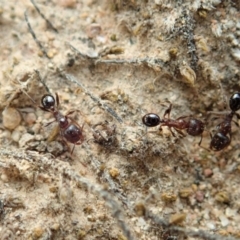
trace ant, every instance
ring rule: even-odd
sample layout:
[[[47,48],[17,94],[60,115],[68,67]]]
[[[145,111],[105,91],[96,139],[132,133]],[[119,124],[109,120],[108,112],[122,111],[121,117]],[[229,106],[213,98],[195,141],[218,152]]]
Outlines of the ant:
[[[59,97],[57,93],[56,94],[56,102],[54,97],[50,94],[46,94],[42,97],[41,102],[42,106],[38,106],[44,111],[50,112],[54,115],[55,120],[51,122],[46,125],[47,126],[56,121],[58,124],[60,130],[60,134],[64,142],[67,141],[74,144],[71,153],[72,154],[76,145],[80,145],[84,141],[83,130],[82,132],[83,126],[81,127],[72,119],[67,116],[71,114],[75,111],[70,111],[67,115],[63,115],[58,109],[59,105]],[[71,120],[69,123],[69,119]]]
[[[238,92],[232,95],[229,100],[229,106],[231,110],[231,111],[228,115],[227,113],[223,121],[217,125],[217,132],[216,132],[213,137],[210,133],[211,138],[210,147],[210,149],[214,151],[218,151],[222,150],[226,147],[230,145],[231,141],[231,124],[232,120],[237,126],[239,126],[238,123],[233,120],[234,115],[239,119],[240,119],[240,115],[237,113],[235,112],[238,111],[240,108],[240,93]]]
[[[153,113],[149,113],[143,116],[142,120],[143,124],[147,126],[148,127],[154,127],[158,125],[160,125],[160,130],[163,126],[167,126],[174,137],[175,135],[171,128],[173,128],[179,133],[183,136],[185,135],[180,131],[186,129],[187,133],[192,136],[197,136],[201,135],[201,138],[199,144],[200,145],[202,141],[202,134],[204,130],[204,123],[200,120],[194,118],[190,116],[182,116],[178,118],[175,120],[170,118],[170,113],[172,109],[172,104],[170,104],[170,106],[166,109],[162,120],[157,114]]]

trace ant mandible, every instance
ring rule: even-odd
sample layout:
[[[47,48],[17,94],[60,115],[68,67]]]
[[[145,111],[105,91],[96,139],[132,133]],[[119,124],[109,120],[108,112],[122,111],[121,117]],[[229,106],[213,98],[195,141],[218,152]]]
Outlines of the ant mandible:
[[[143,116],[142,120],[143,124],[147,126],[148,127],[154,127],[158,125],[160,125],[160,130],[162,126],[167,126],[174,137],[175,135],[171,128],[173,128],[179,133],[184,136],[184,134],[180,131],[186,129],[187,133],[192,136],[197,136],[201,135],[201,138],[199,144],[200,145],[202,141],[202,134],[204,130],[204,123],[200,120],[197,119],[190,116],[182,116],[178,118],[175,120],[170,118],[170,113],[172,109],[172,104],[170,104],[170,106],[166,109],[162,120],[157,114],[153,113],[149,113]]]
[[[42,97],[41,102],[42,106],[38,106],[43,110],[52,113],[55,119],[55,120],[47,124],[47,126],[56,121],[58,123],[60,131],[60,135],[62,139],[74,144],[71,153],[72,154],[76,145],[81,145],[84,140],[83,131],[83,127],[81,127],[72,119],[67,116],[71,114],[75,111],[70,111],[67,115],[63,115],[58,109],[59,105],[59,98],[57,92],[56,94],[56,101],[55,103],[55,98],[50,94],[46,94]],[[70,119],[71,121],[68,120]]]
[[[217,132],[216,132],[213,137],[210,133],[211,136],[210,149],[214,151],[218,151],[222,150],[229,145],[230,145],[231,141],[231,124],[232,120],[238,127],[238,123],[233,120],[234,115],[239,119],[240,119],[240,115],[237,113],[235,112],[238,111],[240,108],[240,93],[238,92],[232,95],[229,100],[229,106],[231,110],[231,111],[228,115],[227,113],[223,121],[217,125]]]

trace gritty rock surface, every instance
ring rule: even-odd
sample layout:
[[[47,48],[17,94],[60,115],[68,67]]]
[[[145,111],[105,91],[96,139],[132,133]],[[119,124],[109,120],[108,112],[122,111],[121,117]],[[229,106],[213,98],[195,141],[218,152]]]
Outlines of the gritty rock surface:
[[[174,240],[193,239],[239,239],[240,154],[239,129],[232,123],[231,144],[219,152],[207,151],[211,140],[208,132],[214,134],[223,118],[209,112],[229,113],[228,99],[234,93],[240,91],[239,53],[240,31],[240,1],[224,1],[218,0],[202,1],[196,0],[176,1],[162,0],[148,1],[70,0],[52,1],[34,0],[39,9],[51,23],[43,19],[30,0],[12,1],[1,0],[0,5],[0,37],[1,41],[0,104],[0,239],[85,239],[89,240],[104,239]],[[142,116],[152,112],[161,117],[172,102],[171,118],[175,119],[184,116],[194,116],[206,123],[202,141],[203,148],[199,147],[200,136],[189,136],[185,130],[181,133],[166,127],[145,128],[142,123]],[[51,94],[56,98],[56,93],[60,96],[58,110],[82,131],[84,142],[75,146],[64,138],[64,131],[59,129],[52,113],[40,110],[42,95]],[[29,24],[38,40],[34,40],[29,30]]]

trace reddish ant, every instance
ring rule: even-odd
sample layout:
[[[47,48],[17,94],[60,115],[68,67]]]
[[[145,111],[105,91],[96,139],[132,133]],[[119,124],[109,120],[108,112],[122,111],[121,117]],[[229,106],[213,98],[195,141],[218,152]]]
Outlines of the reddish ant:
[[[55,103],[55,98],[51,95],[50,94],[46,94],[42,97],[41,102],[42,106],[38,106],[43,110],[52,113],[55,119],[55,120],[47,124],[47,126],[56,121],[58,123],[60,131],[60,136],[61,134],[62,139],[74,144],[71,153],[72,154],[76,145],[80,145],[84,141],[83,130],[82,132],[83,127],[81,127],[72,119],[67,116],[71,114],[75,111],[70,111],[67,115],[63,115],[58,109],[59,105],[59,98],[57,92],[56,94],[56,101]],[[69,119],[71,120],[69,123]]]
[[[231,96],[229,100],[229,104],[231,111],[230,113],[226,115],[223,121],[217,125],[217,131],[214,135],[214,136],[211,135],[210,149],[214,151],[218,151],[222,150],[229,145],[230,145],[231,141],[231,124],[232,120],[238,127],[238,123],[233,120],[233,116],[235,115],[238,119],[240,119],[240,115],[237,113],[235,112],[238,111],[240,108],[240,93],[238,92]]]
[[[160,119],[160,118],[157,114],[151,113],[145,115],[142,119],[143,124],[147,126],[148,127],[154,127],[158,125],[160,125],[160,130],[162,126],[167,126],[170,130],[173,136],[175,136],[175,135],[171,128],[173,128],[179,133],[184,136],[184,135],[181,130],[182,130],[186,129],[187,133],[192,136],[197,136],[201,135],[201,138],[199,144],[200,146],[202,139],[202,134],[204,130],[204,123],[200,120],[193,118],[190,116],[184,116],[180,117],[175,120],[171,119],[170,117],[170,113],[172,109],[172,104],[170,104],[170,106],[166,110],[163,116],[163,119]]]

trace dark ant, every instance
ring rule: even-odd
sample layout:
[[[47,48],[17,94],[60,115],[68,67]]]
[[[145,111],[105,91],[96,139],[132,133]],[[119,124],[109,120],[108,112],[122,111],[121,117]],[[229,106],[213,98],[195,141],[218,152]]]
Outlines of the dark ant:
[[[231,141],[231,124],[232,120],[237,126],[239,126],[238,123],[233,120],[234,115],[239,119],[240,119],[240,115],[237,113],[235,112],[238,111],[240,108],[240,93],[238,92],[237,92],[230,97],[229,102],[229,106],[231,110],[231,112],[225,116],[224,120],[220,123],[217,126],[217,132],[216,132],[213,137],[210,133],[211,136],[210,149],[214,151],[218,151],[222,150],[226,147],[230,145]]]
[[[67,115],[63,115],[58,109],[59,105],[59,98],[57,92],[56,94],[56,101],[55,103],[55,98],[51,95],[50,94],[46,94],[42,97],[41,102],[42,106],[38,106],[43,110],[52,113],[55,119],[55,120],[51,122],[46,125],[47,126],[54,122],[58,122],[59,127],[61,136],[63,141],[67,141],[74,144],[71,153],[72,154],[76,145],[80,145],[84,141],[83,130],[82,132],[83,127],[80,127],[74,120],[67,116],[73,113],[74,111],[69,112]],[[69,119],[71,120],[69,123]],[[57,107],[56,105],[57,102]]]
[[[160,130],[163,126],[167,126],[170,130],[170,131],[174,137],[175,135],[171,128],[173,128],[179,133],[183,136],[185,135],[180,131],[186,129],[187,133],[192,136],[197,136],[201,135],[201,138],[199,144],[200,146],[202,139],[202,134],[204,130],[204,123],[200,120],[194,118],[190,116],[184,116],[180,117],[175,120],[171,119],[170,117],[170,113],[172,109],[172,104],[170,104],[170,105],[166,110],[163,116],[163,119],[160,119],[160,118],[157,114],[151,113],[145,115],[142,119],[143,124],[147,126],[148,127],[154,127],[158,125],[160,125]]]

